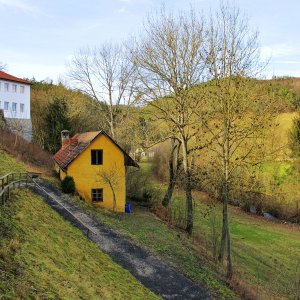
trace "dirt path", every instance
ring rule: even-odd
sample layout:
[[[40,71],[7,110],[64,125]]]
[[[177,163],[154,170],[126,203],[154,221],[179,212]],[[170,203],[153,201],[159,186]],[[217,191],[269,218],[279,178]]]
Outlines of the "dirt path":
[[[32,190],[41,195],[49,205],[67,220],[86,234],[100,248],[112,257],[120,265],[131,273],[144,285],[155,293],[166,299],[213,299],[205,288],[200,286],[184,276],[180,273],[166,264],[157,257],[150,254],[146,250],[123,237],[107,226],[93,219],[78,208],[68,203],[64,196],[59,191],[49,184],[39,180],[38,185],[42,188],[32,187]]]

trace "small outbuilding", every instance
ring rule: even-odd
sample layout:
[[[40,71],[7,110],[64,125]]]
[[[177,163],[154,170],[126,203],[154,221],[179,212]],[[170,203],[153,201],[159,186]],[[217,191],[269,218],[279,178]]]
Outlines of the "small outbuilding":
[[[75,182],[76,191],[89,203],[93,203],[99,206],[120,212],[124,212],[126,199],[126,166],[139,167],[137,163],[107,134],[103,131],[99,131],[80,133],[75,134],[73,137],[69,138],[69,131],[63,130],[61,134],[62,140],[62,148],[53,156],[61,181],[67,176],[72,176]]]

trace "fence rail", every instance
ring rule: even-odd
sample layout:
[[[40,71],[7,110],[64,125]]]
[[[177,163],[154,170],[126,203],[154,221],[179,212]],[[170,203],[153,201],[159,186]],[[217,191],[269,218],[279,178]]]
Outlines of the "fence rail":
[[[4,204],[10,199],[11,194],[11,190],[15,188],[19,188],[23,186],[28,186],[28,183],[30,183],[34,182],[33,179],[38,177],[42,174],[40,173],[28,172],[11,172],[1,177],[0,178],[0,195],[1,203]]]

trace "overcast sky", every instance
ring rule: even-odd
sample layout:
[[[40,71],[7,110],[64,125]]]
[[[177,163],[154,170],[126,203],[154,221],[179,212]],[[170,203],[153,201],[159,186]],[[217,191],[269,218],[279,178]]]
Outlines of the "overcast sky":
[[[175,10],[189,8],[191,3],[197,10],[207,12],[217,6],[217,0],[195,0],[189,1],[179,0],[73,0],[0,0],[0,17],[1,23],[0,46],[0,60],[7,65],[6,72],[19,77],[35,78],[39,81],[48,78],[55,80],[64,76],[67,70],[66,63],[79,48],[87,46],[96,46],[108,40],[115,41],[123,40],[142,29],[142,21],[148,13],[160,7],[164,3],[165,7]],[[271,57],[270,63],[264,74],[265,77],[280,76],[286,75],[300,77],[300,0],[235,0],[235,2],[250,18],[251,27],[260,31],[260,37],[261,51],[263,55]]]

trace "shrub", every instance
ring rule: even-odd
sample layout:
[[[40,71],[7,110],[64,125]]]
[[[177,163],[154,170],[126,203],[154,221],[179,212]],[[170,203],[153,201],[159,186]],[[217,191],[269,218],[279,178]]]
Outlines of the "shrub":
[[[134,200],[142,200],[143,196],[143,191],[149,184],[150,179],[148,174],[146,172],[141,169],[137,170],[133,168],[129,168],[127,172],[126,173],[126,187],[127,197]]]
[[[165,145],[162,145],[156,149],[153,158],[152,156],[151,171],[155,178],[161,181],[167,181],[169,175],[168,172],[169,167],[168,162],[169,157],[168,156],[169,151],[167,150]]]
[[[46,151],[45,151],[38,145],[32,142],[29,142],[20,136],[17,135],[6,129],[0,129],[0,147],[7,152],[20,160],[25,163],[29,163],[39,167],[44,167],[52,171],[53,169],[53,164],[52,155]]]
[[[160,202],[161,198],[160,200],[161,191],[157,188],[152,186],[147,186],[149,187],[144,188],[142,192],[142,200],[147,203],[149,203]]]
[[[126,176],[126,187],[127,197],[133,200],[138,201],[149,203],[160,200],[159,197],[161,195],[161,191],[153,186],[153,184],[151,180],[151,176],[148,171],[142,169],[136,170],[132,168],[127,171]]]
[[[69,176],[67,176],[62,180],[61,185],[61,187],[63,192],[68,194],[72,194],[72,196],[75,192],[75,183],[73,177]]]

